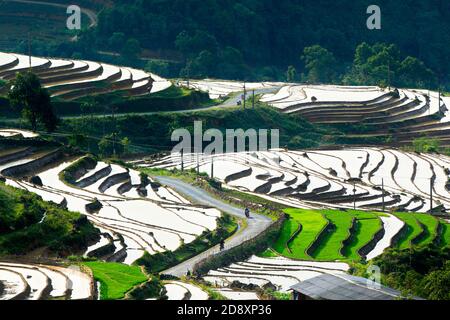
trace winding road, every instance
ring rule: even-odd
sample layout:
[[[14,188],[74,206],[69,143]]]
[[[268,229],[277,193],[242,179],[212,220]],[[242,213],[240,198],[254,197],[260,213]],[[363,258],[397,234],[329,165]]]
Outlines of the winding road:
[[[211,196],[201,189],[174,178],[159,176],[156,177],[156,179],[161,183],[170,187],[180,193],[190,198],[197,203],[217,208],[221,211],[240,218],[246,218],[242,209],[223,202]],[[268,228],[271,224],[272,220],[266,216],[253,214],[250,219],[247,220],[247,226],[236,233],[231,237],[225,241],[225,250],[228,250],[240,244],[245,241],[255,237]],[[196,256],[160,273],[180,277],[186,274],[188,270],[191,272],[195,264],[209,256],[210,256],[219,252],[219,245],[217,245]]]

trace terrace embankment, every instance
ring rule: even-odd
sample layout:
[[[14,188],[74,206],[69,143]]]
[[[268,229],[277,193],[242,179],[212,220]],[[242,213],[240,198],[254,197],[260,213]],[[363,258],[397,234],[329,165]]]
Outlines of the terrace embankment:
[[[375,233],[373,237],[367,244],[360,248],[357,252],[361,257],[361,258],[365,260],[367,255],[373,250],[378,242],[382,239],[385,234],[385,230],[382,221],[381,224],[381,228]]]
[[[56,149],[58,150],[51,151],[35,159],[24,164],[19,165],[11,167],[9,167],[1,172],[4,176],[20,178],[42,170],[42,168],[47,166],[64,158],[64,154],[61,149]]]

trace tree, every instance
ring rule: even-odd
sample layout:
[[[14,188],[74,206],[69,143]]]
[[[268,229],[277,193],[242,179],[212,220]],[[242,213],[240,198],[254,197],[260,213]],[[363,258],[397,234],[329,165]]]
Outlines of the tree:
[[[147,71],[152,72],[161,76],[168,76],[170,71],[169,63],[164,61],[158,60],[151,60],[149,61],[148,61],[145,67],[146,72]]]
[[[11,106],[20,111],[23,117],[29,121],[33,131],[36,131],[38,123],[42,123],[48,132],[53,132],[56,128],[59,121],[53,110],[49,93],[45,88],[42,88],[39,78],[33,72],[26,72],[24,73],[18,73],[15,78],[11,83],[10,90],[8,93],[8,98]]]
[[[126,41],[126,42],[122,49],[122,55],[127,59],[132,60],[136,60],[139,56],[142,50],[140,44],[140,43],[137,39],[131,38]]]
[[[318,45],[315,45],[310,47],[306,47],[301,58],[305,65],[305,68],[307,72],[305,76],[305,80],[316,83],[328,83],[332,82],[336,75],[336,71],[335,73],[337,63],[335,57],[331,52],[324,48]]]
[[[191,62],[189,68],[190,76],[196,78],[202,78],[210,76],[214,74],[217,61],[217,57],[215,57],[209,50],[204,50]],[[188,70],[183,70],[182,75],[186,75]]]
[[[417,138],[412,141],[414,149],[415,152],[426,153],[432,153],[439,152],[440,146],[439,142],[437,139],[433,139],[425,137],[420,137],[422,138]]]
[[[286,78],[287,82],[293,82],[295,81],[297,72],[294,66],[290,65],[287,70],[286,74]]]
[[[120,142],[122,146],[123,150],[123,153],[128,153],[130,149],[130,146],[131,142],[129,138],[127,137],[123,137],[125,138],[122,138]]]
[[[412,87],[425,87],[432,88],[436,86],[437,82],[437,78],[435,74],[430,69],[426,67],[424,63],[418,59],[414,57],[408,56],[402,61],[398,70],[399,78],[403,86]]]
[[[204,31],[198,30],[192,35],[186,31],[182,31],[176,38],[175,43],[175,47],[188,58],[192,58],[197,55],[202,51],[207,50],[214,54],[217,54],[218,44],[216,38],[210,34]]]
[[[115,50],[120,50],[125,42],[126,42],[126,38],[124,33],[120,32],[114,32],[110,38],[108,40],[108,45],[110,49]]]
[[[121,142],[117,141],[117,134],[113,133],[106,135],[102,138],[98,144],[99,150],[101,155],[107,157],[108,157],[114,154],[119,155],[123,153],[124,151],[124,147]]]
[[[425,292],[428,299],[435,300],[450,300],[450,261],[446,261],[445,269],[441,270],[434,271],[428,274],[423,281],[424,285],[423,284],[423,289]]]

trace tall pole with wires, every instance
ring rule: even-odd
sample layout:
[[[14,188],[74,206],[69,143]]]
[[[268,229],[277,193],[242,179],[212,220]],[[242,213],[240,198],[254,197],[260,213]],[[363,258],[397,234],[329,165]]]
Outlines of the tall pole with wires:
[[[353,196],[354,210],[356,210],[356,183],[354,183],[353,186]]]
[[[382,210],[384,213],[385,209],[385,195],[384,184],[384,180],[382,177]]]
[[[115,115],[115,111],[114,107],[111,107],[112,114],[113,130],[113,153],[114,159],[116,156],[116,128]]]
[[[433,209],[433,181],[430,177],[430,213],[432,213]]]
[[[198,149],[196,155],[197,161],[196,159],[197,164],[196,165],[196,171],[198,176],[199,174],[199,154]]]
[[[31,39],[30,30],[28,33],[28,48],[29,64],[29,69],[30,73],[32,69],[32,64],[31,51],[32,53],[31,46]]]
[[[244,81],[244,87],[243,102],[243,106],[245,110],[246,107],[246,84]]]
[[[211,157],[211,179],[214,179],[214,155],[212,152]]]
[[[255,90],[252,90],[252,108],[256,107],[255,106]]]
[[[181,152],[181,170],[183,173],[184,169],[184,150],[182,147]]]

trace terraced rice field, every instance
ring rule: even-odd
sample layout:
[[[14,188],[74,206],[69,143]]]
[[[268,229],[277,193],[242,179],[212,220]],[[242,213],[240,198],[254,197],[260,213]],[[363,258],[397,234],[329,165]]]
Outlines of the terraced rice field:
[[[218,288],[229,288],[233,281],[237,281],[243,284],[254,284],[262,288],[266,285],[270,283],[276,286],[276,291],[287,292],[290,286],[313,277],[324,273],[337,274],[343,274],[350,268],[346,263],[330,262],[298,261],[280,257],[274,258],[264,258],[253,256],[245,261],[231,264],[230,266],[209,271],[207,275],[202,278],[209,282],[214,286]]]
[[[395,215],[405,222],[408,228],[404,232],[404,234],[399,239],[397,246],[402,249],[408,248],[412,245],[418,245],[422,246],[431,244],[436,242],[438,235],[438,226],[440,222],[434,217],[429,215],[413,213],[395,213]],[[446,228],[443,228],[441,235],[445,238],[447,238],[446,232]],[[444,240],[445,245],[448,243]],[[443,221],[441,224],[444,225]]]
[[[382,227],[381,221],[377,214],[369,212],[354,212],[356,220],[356,227],[350,242],[344,249],[344,255],[349,259],[354,260],[358,260],[362,257],[358,252],[373,239],[375,235]]]
[[[29,57],[24,55],[11,53],[4,53],[0,52],[0,79],[8,81],[14,78],[17,72],[21,72],[26,71],[31,68],[34,73],[38,75],[44,87],[48,89],[53,97],[57,97],[66,100],[71,100],[86,96],[113,92],[122,94],[128,96],[139,96],[158,92],[169,88],[173,83],[156,75],[132,68],[114,66],[112,65],[90,61],[32,57],[30,66]],[[8,87],[6,86],[0,89],[0,94],[5,93]]]
[[[11,129],[1,129],[0,132],[0,137],[10,138],[15,137],[32,138],[36,137],[39,135],[36,133],[34,133],[30,131],[25,130]]]
[[[442,230],[441,240],[440,245],[442,247],[449,247],[450,245],[450,224],[441,222]]]
[[[0,282],[2,282],[4,289],[0,296],[0,300],[33,300],[56,299],[84,300],[90,299],[94,296],[92,279],[77,267],[71,267],[67,268],[58,266],[54,266],[35,264],[28,264],[4,262],[0,262]]]
[[[317,238],[318,236],[328,223],[320,211],[293,209],[287,209],[286,212],[292,220],[296,221],[301,228],[300,232],[296,232],[299,230],[294,230],[294,232],[289,234],[288,240],[285,244],[285,248],[278,252],[285,256],[290,257],[294,257],[300,259],[306,259],[311,258],[307,251]],[[287,236],[282,235],[283,239]],[[290,232],[293,230],[285,230]]]
[[[140,267],[136,266],[129,266],[118,263],[109,263],[97,261],[93,262],[89,262],[83,263],[93,271],[94,278],[100,283],[101,300],[115,300],[124,298],[125,294],[135,286],[148,280],[148,276],[144,275]]]
[[[361,133],[350,132],[352,137],[382,136],[391,137],[392,144],[396,146],[411,143],[414,139],[425,135],[440,140],[442,145],[450,147],[450,141],[448,134],[450,130],[450,98],[440,96],[437,92],[415,89],[393,89],[389,90],[371,86],[361,86],[309,85],[290,83],[277,83],[273,84],[266,84],[266,92],[260,100],[286,113],[298,114],[314,123],[339,124],[357,124],[366,126],[365,132]],[[216,96],[229,94],[230,92],[243,91],[243,83],[236,82],[232,83],[226,81],[205,79],[200,81],[196,81],[193,85],[197,89],[208,92],[212,95]]]
[[[190,80],[189,83],[185,81],[179,81],[178,84],[179,86],[188,87],[191,89],[196,89],[200,91],[208,92],[211,99],[215,99],[227,96],[231,94],[246,91],[250,94],[252,90],[266,90],[271,91],[276,90],[281,87],[284,83],[266,82],[257,83],[255,82],[241,82],[221,80],[211,80]]]
[[[346,212],[331,210],[312,210],[288,209],[286,211],[291,217],[283,227],[281,234],[277,241],[273,247],[279,254],[291,258],[303,260],[329,261],[342,260],[360,260],[364,255],[359,251],[371,242],[375,235],[382,227],[382,222],[378,214],[374,213],[350,210]],[[301,228],[296,227],[292,228],[292,226],[301,226]],[[354,228],[352,222],[355,221]]]
[[[209,300],[209,294],[203,290],[199,287],[190,283],[183,282],[179,281],[169,281],[164,286],[167,292],[166,295],[168,298],[168,300]]]
[[[214,178],[221,181],[229,188],[260,195],[267,199],[284,204],[288,207],[307,208],[334,208],[372,210],[385,210],[401,212],[420,212],[425,213],[431,211],[438,213],[450,209],[450,194],[447,186],[450,169],[450,157],[442,155],[417,154],[396,149],[372,147],[368,148],[356,148],[321,150],[305,150],[293,151],[278,149],[267,151],[256,151],[195,156],[191,154],[183,154],[184,169],[197,169],[197,159],[200,172],[211,175],[211,162],[214,166]],[[173,154],[159,160],[140,160],[133,163],[139,166],[170,169],[181,168],[181,154]],[[433,186],[433,201],[430,200],[430,182]]]
[[[0,172],[6,179],[6,183],[14,187],[25,189],[38,194],[46,201],[51,201],[66,207],[72,211],[85,214],[92,223],[101,230],[102,236],[98,243],[93,243],[86,251],[84,255],[110,261],[131,264],[146,252],[152,254],[176,249],[184,243],[189,243],[205,231],[214,230],[217,226],[217,218],[222,215],[217,209],[195,206],[174,191],[152,181],[142,182],[138,172],[115,165],[92,160],[86,167],[79,165],[71,174],[74,180],[70,182],[63,180],[66,173],[79,163],[80,159],[67,157],[59,150],[36,150],[32,148],[24,148],[24,150],[11,150],[0,158]],[[43,186],[31,184],[26,177],[34,173],[42,180]]]
[[[437,236],[437,231],[439,223],[436,218],[433,217],[429,215],[421,214],[414,214],[415,217],[418,221],[423,227],[425,232],[424,233],[423,237],[421,237],[420,245],[425,245],[432,244],[436,238]]]
[[[345,259],[345,257],[340,253],[344,246],[344,241],[349,238],[351,234],[350,231],[354,217],[353,213],[331,210],[324,210],[323,214],[325,217],[332,225],[331,231],[327,233],[315,251],[313,257],[317,260],[329,261]]]

